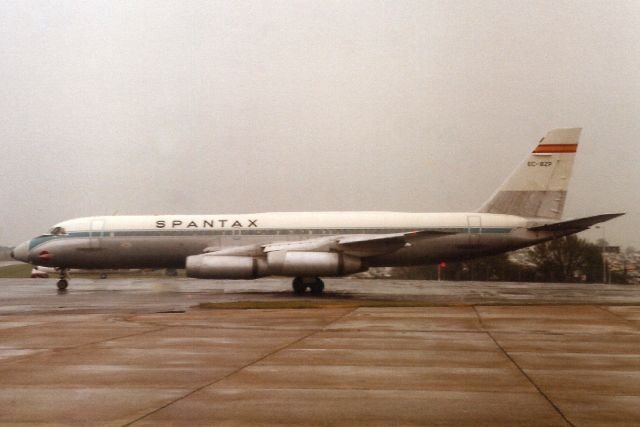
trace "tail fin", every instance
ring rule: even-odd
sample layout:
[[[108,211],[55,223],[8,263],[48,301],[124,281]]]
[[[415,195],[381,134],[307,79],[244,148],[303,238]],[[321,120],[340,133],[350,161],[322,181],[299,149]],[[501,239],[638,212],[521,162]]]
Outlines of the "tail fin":
[[[570,129],[556,129],[548,132],[535,149],[502,185],[494,195],[480,208],[478,212],[517,215],[517,216],[547,218],[556,220],[562,217],[568,187],[581,130],[579,127]]]

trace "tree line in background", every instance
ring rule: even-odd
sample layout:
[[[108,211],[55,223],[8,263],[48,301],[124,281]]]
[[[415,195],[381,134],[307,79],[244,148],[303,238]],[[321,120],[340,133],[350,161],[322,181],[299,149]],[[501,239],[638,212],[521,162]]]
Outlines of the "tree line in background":
[[[592,243],[573,235],[537,245],[525,250],[521,260],[514,262],[507,253],[465,261],[448,263],[438,273],[438,266],[404,267],[392,268],[390,272],[391,277],[400,279],[437,280],[439,273],[442,280],[495,281],[552,282],[583,282],[590,283],[603,282],[603,275],[610,283],[627,283],[627,271],[607,271],[603,266],[602,248],[607,242]]]

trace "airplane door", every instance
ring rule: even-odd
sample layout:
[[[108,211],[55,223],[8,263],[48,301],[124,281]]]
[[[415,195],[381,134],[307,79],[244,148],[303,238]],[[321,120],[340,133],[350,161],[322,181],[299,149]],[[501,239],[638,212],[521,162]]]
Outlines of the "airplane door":
[[[104,220],[100,219],[101,220],[91,220],[91,226],[89,244],[89,248],[96,249],[100,247],[101,239],[103,236],[104,224]]]
[[[481,216],[477,215],[467,215],[467,225],[468,241],[470,245],[479,245],[480,241],[480,237],[482,233],[482,227]]]

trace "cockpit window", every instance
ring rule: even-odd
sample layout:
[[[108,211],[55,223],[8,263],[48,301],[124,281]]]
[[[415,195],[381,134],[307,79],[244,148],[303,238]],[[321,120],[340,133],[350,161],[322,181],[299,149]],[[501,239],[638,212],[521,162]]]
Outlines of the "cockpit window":
[[[67,234],[65,229],[61,227],[53,227],[49,232],[50,235],[63,235]]]

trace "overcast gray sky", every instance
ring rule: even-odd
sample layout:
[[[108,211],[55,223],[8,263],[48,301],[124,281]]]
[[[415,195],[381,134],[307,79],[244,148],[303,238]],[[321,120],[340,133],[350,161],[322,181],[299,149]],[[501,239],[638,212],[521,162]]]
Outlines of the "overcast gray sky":
[[[53,223],[74,217],[111,214],[208,213],[309,210],[461,211],[477,209],[551,127],[584,127],[565,213],[566,218],[626,210],[628,215],[605,226],[611,243],[640,247],[640,1],[246,1],[0,1],[0,6],[0,147],[2,156],[0,194],[0,244],[15,244],[47,230]],[[584,235],[596,239],[601,230]]]

